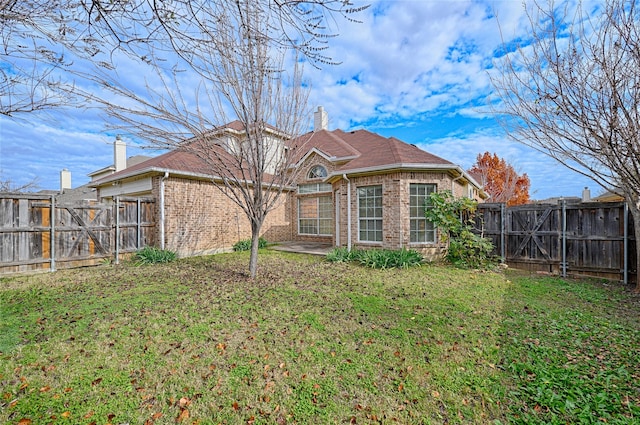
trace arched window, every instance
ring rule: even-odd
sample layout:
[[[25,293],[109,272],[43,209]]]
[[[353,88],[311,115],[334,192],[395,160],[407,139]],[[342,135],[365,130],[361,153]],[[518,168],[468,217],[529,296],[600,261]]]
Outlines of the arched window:
[[[325,168],[324,167],[320,165],[315,165],[317,166],[312,167],[309,172],[308,175],[308,179],[323,178],[327,176],[327,172]]]

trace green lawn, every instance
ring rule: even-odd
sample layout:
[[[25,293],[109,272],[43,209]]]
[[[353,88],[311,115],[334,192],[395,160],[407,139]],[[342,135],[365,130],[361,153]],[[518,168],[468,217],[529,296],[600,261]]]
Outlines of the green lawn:
[[[0,424],[326,424],[587,423],[640,424],[640,298],[620,286],[511,273],[502,274],[468,271],[440,266],[426,266],[405,270],[373,270],[350,264],[331,264],[318,257],[263,251],[257,280],[246,279],[248,252],[179,260],[175,263],[135,267],[131,265],[108,266],[0,279]]]

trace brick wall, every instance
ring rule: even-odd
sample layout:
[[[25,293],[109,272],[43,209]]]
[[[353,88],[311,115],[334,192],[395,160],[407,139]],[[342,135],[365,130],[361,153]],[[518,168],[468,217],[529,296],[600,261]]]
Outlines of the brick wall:
[[[176,251],[182,256],[229,251],[237,241],[251,237],[250,224],[244,212],[222,192],[223,188],[209,181],[169,177],[164,181],[165,193],[165,248]],[[261,235],[271,242],[291,240],[291,228],[290,209],[287,204],[287,195],[283,193],[277,207],[268,214],[262,227]],[[153,193],[156,199],[160,200],[160,177],[155,177],[153,184]],[[160,217],[160,202],[156,202],[156,216]]]
[[[372,248],[399,249],[405,247],[418,250],[428,258],[434,258],[440,255],[441,246],[436,243],[410,243],[409,198],[409,188],[411,183],[435,183],[438,191],[451,190],[453,179],[446,173],[397,172],[388,174],[350,178],[351,192],[351,231],[352,247],[365,249]],[[383,196],[383,242],[359,242],[358,209],[358,200],[357,189],[362,186],[382,185]],[[347,231],[348,189],[346,180],[343,179],[334,184],[334,200],[338,196],[340,228],[339,241],[339,246],[347,246],[348,230]],[[456,196],[466,195],[466,187],[454,182],[454,192]]]

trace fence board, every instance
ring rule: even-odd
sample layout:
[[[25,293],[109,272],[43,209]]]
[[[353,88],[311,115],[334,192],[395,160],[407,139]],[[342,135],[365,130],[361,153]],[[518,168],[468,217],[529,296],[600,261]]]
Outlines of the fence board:
[[[623,203],[593,203],[563,204],[554,205],[539,205],[535,204],[512,207],[506,207],[502,204],[480,204],[476,225],[479,231],[493,243],[496,255],[501,255],[507,264],[531,270],[546,271],[554,273],[595,276],[623,280],[625,276],[636,275],[635,264],[636,243],[633,231],[634,225],[631,216],[627,215],[627,233],[625,237],[625,207]],[[628,267],[625,274],[625,263]]]
[[[150,199],[124,199],[120,201],[120,216],[122,227],[116,230],[115,205],[93,204],[84,203],[76,204],[54,205],[54,222],[51,224],[52,198],[47,196],[33,195],[0,195],[0,273],[40,269],[48,264],[64,268],[95,264],[105,258],[112,258],[116,252],[116,233],[120,232],[119,253],[128,253],[155,243],[155,225],[152,214],[154,201]],[[51,241],[52,225],[55,229],[54,234],[55,240]],[[50,258],[55,252],[55,259]]]

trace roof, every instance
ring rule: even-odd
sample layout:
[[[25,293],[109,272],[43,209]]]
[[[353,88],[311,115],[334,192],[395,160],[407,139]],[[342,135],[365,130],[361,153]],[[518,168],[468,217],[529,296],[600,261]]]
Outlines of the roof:
[[[127,158],[126,163],[127,168],[140,163],[148,160],[153,158],[145,155],[135,155]],[[105,167],[87,174],[90,177],[105,173],[109,171],[115,171],[115,164],[110,165]]]
[[[297,166],[313,152],[320,154],[336,164],[336,170],[328,177],[328,181],[344,174],[382,172],[399,169],[410,170],[440,170],[453,172],[457,175],[463,176],[473,184],[480,187],[473,177],[453,163],[393,137],[388,138],[366,130],[358,130],[347,132],[340,130],[323,130],[308,133],[288,142],[289,147],[299,146],[299,152],[294,159]],[[206,177],[211,177],[211,167],[193,153],[183,150],[175,150],[131,166],[121,171],[100,179],[91,185],[97,186],[111,181],[152,172],[162,172],[166,171],[183,174]],[[240,128],[241,124],[235,121],[226,126],[235,129]]]
[[[161,155],[133,165],[125,169],[102,178],[90,184],[91,187],[96,187],[108,182],[150,173],[157,173],[170,172],[193,176],[197,176],[205,178],[211,178],[211,167],[202,159],[192,152],[180,149],[176,149]]]

